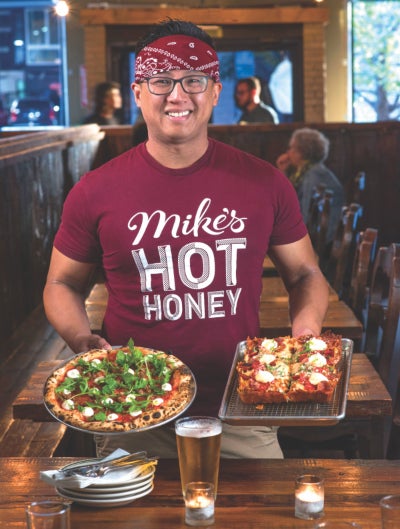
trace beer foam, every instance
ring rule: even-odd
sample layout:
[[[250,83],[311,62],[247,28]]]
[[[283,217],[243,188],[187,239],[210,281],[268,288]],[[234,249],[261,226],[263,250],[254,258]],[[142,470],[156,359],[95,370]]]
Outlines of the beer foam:
[[[182,423],[176,425],[176,434],[184,437],[188,437],[201,438],[215,436],[221,434],[222,430],[222,424],[220,423],[211,421],[194,419],[195,420],[185,421]]]

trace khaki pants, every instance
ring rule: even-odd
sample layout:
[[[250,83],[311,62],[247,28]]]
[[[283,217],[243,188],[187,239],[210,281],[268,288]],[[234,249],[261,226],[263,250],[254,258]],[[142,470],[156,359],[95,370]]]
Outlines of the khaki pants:
[[[223,423],[223,429],[221,443],[221,458],[284,458],[278,442],[276,427],[234,426]],[[104,457],[118,448],[131,452],[145,450],[149,456],[157,456],[161,458],[177,458],[176,440],[174,426],[169,425],[142,432],[125,434],[95,435],[97,457]]]

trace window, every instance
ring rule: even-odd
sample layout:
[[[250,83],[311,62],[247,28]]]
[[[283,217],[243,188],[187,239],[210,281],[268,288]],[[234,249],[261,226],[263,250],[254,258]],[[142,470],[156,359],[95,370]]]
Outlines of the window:
[[[350,4],[350,12],[352,33],[351,37],[352,53],[352,122],[370,122],[400,119],[400,0],[353,0]]]
[[[25,9],[26,29],[26,51],[27,55],[26,59],[26,63],[31,65],[60,64],[61,60],[60,54],[59,33],[59,22],[52,10],[46,9]]]
[[[20,0],[13,2],[9,0],[0,0],[0,61],[1,65],[0,78],[0,103],[3,107],[5,115],[0,125],[2,127],[62,126],[69,123],[66,65],[64,54],[66,49],[65,28],[65,20],[57,16],[54,11],[54,4],[52,0]],[[29,120],[25,111],[26,105],[29,105]]]
[[[234,124],[238,122],[242,111],[235,106],[234,96],[235,86],[239,79],[254,76],[259,79],[262,87],[261,96],[262,101],[273,108],[278,114],[279,122],[293,121],[293,94],[292,64],[290,52],[286,50],[271,50],[261,51],[242,50],[238,51],[226,51],[218,52],[220,63],[221,80],[223,84],[223,89],[220,96],[220,102],[214,111],[213,120],[214,124]]]

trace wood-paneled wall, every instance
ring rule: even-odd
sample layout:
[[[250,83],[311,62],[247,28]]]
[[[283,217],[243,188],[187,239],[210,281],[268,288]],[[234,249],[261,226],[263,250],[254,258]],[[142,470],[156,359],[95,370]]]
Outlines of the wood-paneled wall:
[[[91,167],[100,142],[104,135],[97,125],[87,125],[78,128],[47,132],[36,132],[0,138],[0,193],[2,205],[0,209],[0,283],[1,287],[0,306],[0,339],[2,344],[33,309],[40,304],[54,236],[59,224],[61,210],[66,194],[79,177]]]
[[[37,132],[0,139],[0,194],[2,201],[0,212],[0,283],[1,287],[0,306],[0,338],[3,342],[32,310],[40,303],[53,239],[59,223],[63,202],[67,192],[83,173],[128,149],[132,144],[132,126],[106,127],[101,129],[96,125],[85,125],[58,131]],[[379,232],[379,245],[400,241],[400,122],[361,124],[337,123],[308,125],[325,133],[330,140],[331,146],[327,164],[345,185],[348,202],[353,199],[353,179],[360,170],[366,172],[366,186],[360,197],[364,209],[363,226],[377,228]],[[209,126],[209,135],[274,163],[278,155],[286,149],[292,131],[304,124],[292,124],[238,126]]]
[[[363,226],[379,228],[379,243],[384,244],[400,240],[400,122],[380,122],[363,124],[343,123],[326,123],[310,124],[296,123],[273,125],[262,124],[245,126],[237,125],[222,126],[218,125],[209,125],[209,136],[251,153],[274,164],[278,155],[286,150],[291,134],[295,129],[305,126],[318,129],[326,135],[330,141],[330,151],[326,164],[338,177],[345,187],[347,202],[353,201],[354,197],[353,181],[359,171],[366,172],[365,190],[361,192],[361,201],[364,209]],[[109,127],[102,147],[103,151],[101,159],[116,155],[130,147],[132,127],[128,126],[113,128]]]

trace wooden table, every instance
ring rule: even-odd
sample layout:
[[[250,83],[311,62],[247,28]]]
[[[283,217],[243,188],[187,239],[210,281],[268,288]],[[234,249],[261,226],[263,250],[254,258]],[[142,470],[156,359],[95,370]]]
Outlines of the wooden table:
[[[263,276],[277,276],[278,274],[277,270],[274,264],[268,255],[264,258],[263,265]]]
[[[288,302],[288,293],[282,280],[280,276],[262,276],[262,290],[261,301]],[[330,284],[329,286],[329,302],[335,301],[339,301],[339,297],[337,292],[333,288]]]
[[[261,332],[265,337],[273,337],[291,334],[291,326],[288,309],[288,297],[282,281],[279,277],[262,277],[263,287],[261,296],[259,313]],[[330,287],[329,294],[329,304],[327,314],[323,326],[324,331],[328,329],[347,338],[356,340],[362,337],[363,328],[361,323],[347,304],[339,300],[336,292]],[[95,283],[86,301],[86,308],[92,331],[96,333],[100,333],[107,304],[108,296],[104,283]]]
[[[363,329],[362,323],[358,319],[350,308],[345,302],[330,300],[328,306],[327,314],[323,322],[323,326],[322,330],[331,330],[335,333],[347,338],[354,340],[358,340],[362,337]],[[259,313],[260,325],[260,331],[262,335],[270,338],[285,335],[291,334],[291,326],[288,309],[288,305],[287,301],[272,301],[262,297],[261,300]]]
[[[315,523],[294,518],[294,483],[296,476],[305,473],[318,474],[325,479],[325,520],[342,520],[358,522],[364,529],[381,529],[380,498],[388,494],[398,494],[400,490],[400,461],[376,460],[342,460],[290,459],[286,460],[221,460],[219,485],[215,513],[215,529],[263,529],[267,527],[274,529],[311,529]],[[155,475],[155,487],[152,493],[125,506],[110,508],[94,508],[72,504],[71,515],[71,529],[187,529],[184,520],[184,509],[180,486],[178,463],[174,460],[160,460]],[[39,471],[58,468],[75,460],[71,458],[0,458],[0,529],[25,529],[24,507],[30,502],[57,497],[55,488],[39,479]]]

